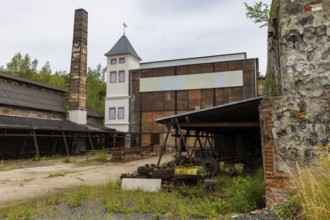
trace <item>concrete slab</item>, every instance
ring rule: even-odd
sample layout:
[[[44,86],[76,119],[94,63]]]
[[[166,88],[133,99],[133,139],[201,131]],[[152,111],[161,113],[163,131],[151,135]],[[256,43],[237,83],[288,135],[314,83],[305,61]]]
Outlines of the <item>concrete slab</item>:
[[[161,188],[161,179],[151,179],[133,178],[123,178],[122,181],[122,186],[121,184],[122,189],[127,190],[137,190],[139,189],[148,192],[156,192],[160,190]]]

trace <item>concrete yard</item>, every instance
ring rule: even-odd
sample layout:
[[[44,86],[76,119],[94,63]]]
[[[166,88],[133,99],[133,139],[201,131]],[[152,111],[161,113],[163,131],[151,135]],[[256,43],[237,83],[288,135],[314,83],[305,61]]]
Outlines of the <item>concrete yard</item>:
[[[63,159],[51,159],[43,161],[22,160],[12,161],[5,161],[4,164],[13,163],[23,168],[0,172],[0,208],[10,205],[10,204],[23,202],[31,199],[40,198],[49,194],[61,193],[80,186],[89,186],[106,184],[110,181],[114,181],[119,180],[122,173],[131,173],[136,170],[138,166],[142,166],[153,163],[156,164],[158,160],[158,156],[155,156],[138,160],[123,162],[112,162],[100,163],[91,159],[86,162],[86,157],[77,157],[71,158],[77,162],[75,163],[63,163]],[[162,161],[162,162],[169,161],[172,159],[171,155],[164,155]],[[54,177],[50,177],[53,173]]]

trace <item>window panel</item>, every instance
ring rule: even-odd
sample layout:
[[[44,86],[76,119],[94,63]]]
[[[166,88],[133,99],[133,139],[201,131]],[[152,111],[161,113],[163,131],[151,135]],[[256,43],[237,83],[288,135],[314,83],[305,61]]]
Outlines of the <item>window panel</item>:
[[[123,58],[119,58],[119,64],[121,64],[125,63],[125,57],[121,57]]]
[[[118,119],[124,119],[125,108],[123,107],[119,107],[118,110]]]
[[[119,82],[125,82],[125,71],[119,71],[119,75],[118,73],[119,77]]]
[[[115,71],[111,71],[110,74],[110,83],[116,83],[117,81],[117,72]]]
[[[111,59],[111,65],[113,65],[117,64],[117,59]]]
[[[116,108],[111,108],[113,107],[109,108],[109,119],[111,120],[116,119]]]

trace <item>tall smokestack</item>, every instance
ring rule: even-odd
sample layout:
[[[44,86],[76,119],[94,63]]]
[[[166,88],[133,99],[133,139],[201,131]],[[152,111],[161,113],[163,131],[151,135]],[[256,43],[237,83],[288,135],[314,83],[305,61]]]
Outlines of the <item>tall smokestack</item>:
[[[83,9],[75,9],[74,27],[73,38],[72,53],[71,62],[70,77],[68,97],[69,116],[69,120],[76,123],[81,124],[86,124],[87,120],[87,112],[86,103],[87,89],[86,85],[87,73],[87,44],[88,22],[88,13]]]

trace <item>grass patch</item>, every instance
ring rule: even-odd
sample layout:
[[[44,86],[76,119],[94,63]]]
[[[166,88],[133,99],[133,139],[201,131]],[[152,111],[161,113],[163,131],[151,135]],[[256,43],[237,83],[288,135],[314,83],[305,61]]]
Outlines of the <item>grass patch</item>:
[[[59,195],[47,197],[38,201],[7,208],[4,210],[0,210],[0,217],[8,218],[9,214],[18,218],[22,218],[27,207],[30,207],[32,217],[36,214],[35,210],[41,207],[45,207],[57,204],[65,204],[70,208],[74,208],[80,206],[82,201],[92,199],[105,206],[107,212],[124,214],[129,213],[149,213],[157,220],[161,215],[168,216],[185,218],[189,216],[199,218],[203,217],[210,218],[222,217],[229,213],[236,212],[250,211],[256,207],[259,200],[263,200],[263,178],[261,170],[253,174],[232,178],[225,176],[218,177],[219,185],[224,187],[219,193],[223,196],[215,196],[205,193],[203,184],[198,184],[194,186],[183,186],[178,189],[171,192],[161,191],[155,193],[145,192],[139,190],[131,191],[127,191],[121,190],[121,182],[111,182],[106,185],[93,187],[84,187]]]
[[[304,213],[305,219],[330,219],[330,154],[325,158],[321,159],[316,167],[306,168],[299,170],[299,174],[296,182],[295,187],[297,191],[296,195],[297,197],[297,201]]]
[[[48,177],[49,178],[61,176],[65,176],[65,174],[63,173],[50,173]]]
[[[69,157],[65,157],[62,162],[65,163],[74,163],[77,161],[75,160],[74,160]]]
[[[297,167],[297,176],[293,172],[292,196],[280,209],[275,212],[279,217],[286,219],[300,219],[300,218],[309,220],[330,219],[330,156],[327,152],[326,155],[320,157],[316,164],[309,167]],[[330,147],[329,143],[327,147]]]
[[[102,163],[106,163],[107,161],[107,154],[104,152],[100,152],[98,155],[98,161]]]
[[[7,165],[6,166],[4,160],[0,160],[0,171],[8,171],[10,170],[23,168],[23,167],[18,165],[15,163]]]

